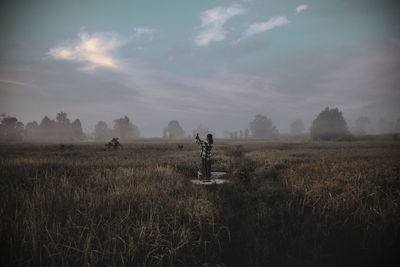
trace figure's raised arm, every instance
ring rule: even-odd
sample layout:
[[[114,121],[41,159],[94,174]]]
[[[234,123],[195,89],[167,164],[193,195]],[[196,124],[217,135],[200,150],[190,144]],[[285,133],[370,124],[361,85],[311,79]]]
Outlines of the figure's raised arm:
[[[195,138],[195,142],[198,144],[203,144],[204,142],[204,141],[200,139],[198,132]]]

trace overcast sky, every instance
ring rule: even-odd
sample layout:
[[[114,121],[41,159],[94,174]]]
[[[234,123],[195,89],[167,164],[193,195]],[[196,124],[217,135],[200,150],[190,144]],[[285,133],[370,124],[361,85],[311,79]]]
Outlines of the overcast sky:
[[[177,119],[189,134],[200,123],[212,129],[221,137],[223,130],[236,130],[246,128],[256,114],[268,115],[281,132],[287,132],[292,121],[302,118],[308,127],[317,114],[327,106],[340,108],[350,125],[361,114],[376,120],[382,117],[397,119],[400,115],[400,31],[399,8],[395,1],[345,0],[307,1],[287,0],[276,1],[258,0],[236,1],[153,1],[88,1],[25,0],[21,1],[1,1],[0,9],[0,111],[17,118],[24,123],[34,120],[39,122],[45,114],[54,119],[58,111],[66,111],[70,119],[81,118],[85,131],[90,132],[98,120],[105,120],[111,127],[113,119],[126,115],[139,127],[144,137],[161,136],[163,128],[173,119]]]

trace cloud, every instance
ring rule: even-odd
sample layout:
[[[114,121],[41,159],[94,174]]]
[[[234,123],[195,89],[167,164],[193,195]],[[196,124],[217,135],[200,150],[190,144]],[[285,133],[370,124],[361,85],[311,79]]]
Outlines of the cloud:
[[[148,35],[151,39],[152,35],[153,37],[154,29],[149,27],[145,27],[141,26],[142,27],[135,27],[134,30],[134,36],[138,38],[140,38],[141,36]]]
[[[2,79],[0,78],[0,83],[2,83],[14,85],[24,86],[28,87],[32,87],[36,88],[37,86],[38,85],[27,83],[12,80]]]
[[[125,42],[113,34],[97,33],[93,34],[89,34],[85,32],[78,33],[78,40],[73,41],[61,46],[57,46],[49,50],[48,55],[58,60],[65,60],[80,63],[84,65],[83,69],[89,71],[99,68],[105,68],[117,70],[121,68],[120,64],[114,55],[117,48],[125,44]]]
[[[297,6],[296,9],[296,14],[302,13],[301,12],[306,10],[307,8],[308,10],[308,5],[304,4]]]
[[[238,40],[234,42],[237,43],[253,35],[267,31],[277,27],[283,26],[284,25],[290,23],[290,21],[284,16],[273,16],[275,17],[271,17],[268,21],[259,23],[251,24]]]
[[[221,41],[225,39],[226,31],[223,27],[225,23],[233,17],[238,15],[242,15],[246,13],[246,9],[240,5],[236,4],[228,7],[224,7],[220,6],[204,11],[201,15],[201,21],[202,21],[200,30],[195,38],[195,42],[197,46],[207,46],[210,42],[215,41]]]

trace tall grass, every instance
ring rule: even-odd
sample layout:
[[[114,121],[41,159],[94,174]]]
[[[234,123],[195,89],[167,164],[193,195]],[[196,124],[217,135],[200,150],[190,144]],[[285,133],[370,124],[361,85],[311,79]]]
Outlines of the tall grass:
[[[247,266],[386,265],[395,256],[399,244],[400,202],[400,144],[395,142],[320,143],[254,142],[215,143],[213,169],[228,172],[231,183],[221,186],[204,187],[192,185],[190,181],[200,166],[198,148],[193,144],[181,142],[183,149],[177,149],[178,142],[138,142],[124,145],[124,149],[119,151],[105,151],[102,144],[74,144],[70,146],[47,144],[28,144],[0,145],[0,224],[1,264],[15,266],[37,265],[64,266],[70,265],[107,266]]]
[[[143,152],[141,147],[127,150],[120,153],[104,153],[93,148],[88,152],[78,147],[78,157],[70,157],[69,152],[61,155],[51,147],[34,155],[39,157],[25,157],[24,153],[14,158],[5,158],[1,160],[1,202],[1,237],[3,250],[2,263],[13,265],[71,265],[156,266],[161,265],[170,266],[201,263],[216,260],[220,249],[219,240],[227,229],[216,223],[217,211],[201,187],[192,187],[184,177],[183,173],[177,172],[172,159],[159,162],[155,159],[149,161],[145,153],[140,160],[138,154]],[[89,155],[80,159],[79,152]],[[29,153],[36,149],[43,150],[39,147],[34,147]],[[56,159],[51,158],[54,153]]]

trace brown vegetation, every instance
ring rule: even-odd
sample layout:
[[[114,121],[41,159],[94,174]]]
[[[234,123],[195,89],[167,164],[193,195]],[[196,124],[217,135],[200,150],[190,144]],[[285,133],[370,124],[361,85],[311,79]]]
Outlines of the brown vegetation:
[[[0,145],[0,204],[0,243],[2,250],[1,265],[48,265],[177,266],[223,265],[234,266],[386,265],[396,256],[399,240],[400,210],[399,206],[400,194],[400,143],[394,142],[269,142],[262,141],[223,143],[217,140],[214,150],[214,169],[228,172],[232,183],[223,186],[201,187],[192,185],[189,180],[194,177],[199,166],[198,147],[180,140],[181,149],[173,142],[140,141],[133,143],[123,143],[125,149],[104,151],[104,144],[76,144],[69,146],[38,144]]]

